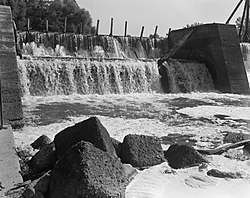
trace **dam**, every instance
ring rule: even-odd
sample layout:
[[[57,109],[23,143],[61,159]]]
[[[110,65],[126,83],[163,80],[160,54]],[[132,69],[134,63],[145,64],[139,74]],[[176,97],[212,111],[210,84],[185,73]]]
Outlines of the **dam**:
[[[173,93],[197,91],[208,91],[215,90],[225,93],[249,93],[249,85],[243,58],[245,48],[240,45],[235,25],[213,24],[206,24],[200,26],[171,31],[167,38],[148,38],[98,35],[100,36],[30,32],[20,33],[20,45],[24,54],[33,57],[32,59],[19,60],[18,65],[20,73],[23,95],[29,94],[34,95],[72,94],[73,93],[87,94],[96,93],[100,94],[113,93],[121,93],[150,92],[154,91],[159,92]]]

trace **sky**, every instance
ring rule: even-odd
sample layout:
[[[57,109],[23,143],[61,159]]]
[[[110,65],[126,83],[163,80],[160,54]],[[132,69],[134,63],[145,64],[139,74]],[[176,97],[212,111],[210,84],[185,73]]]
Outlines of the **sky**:
[[[144,37],[154,33],[156,25],[158,29],[157,33],[161,36],[165,36],[170,27],[173,30],[182,28],[188,24],[191,24],[195,22],[206,23],[225,23],[228,18],[240,0],[76,0],[81,8],[84,8],[89,11],[93,21],[93,25],[96,26],[97,19],[100,19],[99,30],[100,34],[110,34],[110,22],[112,17],[114,20],[113,35],[123,35],[124,31],[125,21],[128,21],[128,25],[127,34],[133,36],[139,36],[141,31],[142,26],[145,26],[144,33]],[[244,5],[242,4],[235,16],[230,22],[234,24],[237,17],[242,15]]]

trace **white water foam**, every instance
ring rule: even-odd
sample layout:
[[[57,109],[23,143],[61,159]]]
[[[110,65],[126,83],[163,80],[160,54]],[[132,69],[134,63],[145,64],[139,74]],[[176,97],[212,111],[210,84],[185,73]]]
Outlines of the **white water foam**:
[[[171,93],[189,92],[194,91],[210,91],[214,90],[214,87],[211,75],[205,65],[206,64],[194,62],[184,62],[179,60],[169,59],[169,60],[163,63],[163,65],[166,69],[166,72],[168,77],[169,89]]]
[[[249,84],[250,87],[250,44],[248,43],[242,43],[240,44],[243,57],[243,59],[245,66],[247,76]]]
[[[74,60],[57,60],[19,60],[18,65],[20,73],[22,90],[24,96],[29,95],[33,96],[38,95],[55,95],[86,94],[109,94],[116,93],[120,94],[129,93],[143,93],[162,92],[161,88],[160,79],[157,63],[154,61],[138,61],[134,60],[120,61],[104,61]],[[185,63],[175,60],[171,60],[165,63],[164,64],[166,68],[171,92],[176,93],[180,92],[203,91],[214,90],[211,76],[205,65],[198,63]]]
[[[72,60],[67,61],[65,60],[19,60],[18,65],[20,73],[22,91],[24,96],[29,95],[66,95],[78,93],[79,94],[109,94],[116,93],[120,94],[127,93],[154,92],[161,92],[160,79],[156,62],[151,61],[147,62],[133,60],[127,61],[104,61]]]

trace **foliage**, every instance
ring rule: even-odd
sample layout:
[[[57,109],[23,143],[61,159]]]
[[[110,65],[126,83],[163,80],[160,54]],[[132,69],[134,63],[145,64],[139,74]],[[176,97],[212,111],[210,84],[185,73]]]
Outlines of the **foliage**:
[[[238,32],[240,29],[242,18],[243,17],[238,17],[235,22]],[[245,29],[245,20],[242,27],[242,30],[244,33]],[[248,25],[249,29],[248,31],[250,32],[250,20]]]
[[[188,24],[183,28],[189,28],[199,26],[203,24],[199,22],[195,22],[192,24]]]
[[[11,7],[12,11],[13,18],[17,25],[18,30],[22,31],[27,30],[27,19],[30,18],[30,31],[45,31],[46,27],[46,19],[49,23],[49,32],[64,32],[64,26],[65,18],[67,18],[67,32],[71,32],[76,33],[82,32],[85,34],[89,34],[94,32],[94,28],[92,25],[92,19],[89,12],[84,9],[81,9],[75,0],[56,0],[52,1],[48,0],[0,0],[0,5],[6,5]],[[82,30],[79,28],[82,27]],[[80,25],[82,22],[82,26]]]

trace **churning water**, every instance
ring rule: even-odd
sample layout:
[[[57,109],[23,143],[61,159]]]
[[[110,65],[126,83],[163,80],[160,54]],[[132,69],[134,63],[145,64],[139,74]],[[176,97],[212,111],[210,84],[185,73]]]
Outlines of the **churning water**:
[[[113,61],[104,60],[100,62],[99,61],[79,60],[75,59],[73,60],[19,60],[18,65],[20,73],[23,96],[34,96],[59,95],[82,94],[107,94],[146,93],[154,93],[152,92],[162,93],[157,63],[154,61],[127,60]],[[185,90],[185,92],[198,91],[207,91],[213,90],[213,83],[209,72],[204,64],[196,63],[185,63],[175,60],[170,60],[164,64],[168,72],[168,77],[172,94],[173,93],[178,93]]]

